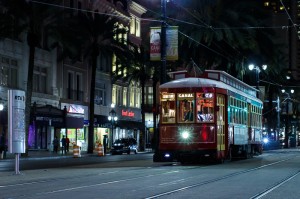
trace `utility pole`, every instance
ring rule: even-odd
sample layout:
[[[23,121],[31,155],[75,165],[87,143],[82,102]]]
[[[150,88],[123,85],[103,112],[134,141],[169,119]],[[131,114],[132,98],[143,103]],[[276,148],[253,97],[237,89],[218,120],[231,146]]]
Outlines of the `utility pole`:
[[[161,28],[160,41],[161,59],[160,78],[160,85],[165,83],[166,81],[166,0],[161,0]],[[156,111],[154,115],[154,126],[155,146],[155,155],[158,150],[159,142],[159,126],[157,129],[156,124],[156,118],[158,111],[156,108],[156,103],[155,106]]]
[[[161,75],[160,84],[162,84],[166,82],[166,0],[161,0],[161,39],[160,37],[161,41]]]
[[[278,95],[277,100],[277,130],[276,135],[276,139],[277,141],[279,137],[280,125],[280,99]]]

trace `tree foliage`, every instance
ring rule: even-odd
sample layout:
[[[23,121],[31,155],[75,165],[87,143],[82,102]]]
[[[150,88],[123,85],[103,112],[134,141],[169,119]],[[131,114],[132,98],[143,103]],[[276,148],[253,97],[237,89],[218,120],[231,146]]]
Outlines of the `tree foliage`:
[[[112,54],[116,55],[118,62],[126,62],[131,57],[129,49],[124,38],[118,38],[119,35],[127,34],[127,29],[119,27],[119,20],[113,17],[97,13],[90,12],[86,12],[75,15],[69,15],[68,19],[65,20],[65,24],[62,28],[59,35],[62,39],[63,43],[60,43],[68,56],[76,60],[77,57],[82,57],[91,69],[90,79],[89,114],[89,120],[88,149],[88,153],[93,153],[94,133],[94,122],[95,90],[97,59],[100,53],[112,59]],[[65,34],[66,31],[69,34]]]
[[[1,0],[1,6],[3,9],[0,19],[0,39],[8,38],[17,40],[27,42],[29,49],[28,71],[27,76],[26,94],[25,111],[25,132],[26,130],[25,142],[28,143],[28,132],[31,115],[31,101],[33,80],[35,49],[37,47],[49,49],[48,41],[44,38],[51,38],[51,30],[55,29],[57,20],[59,17],[59,11],[55,8],[44,5],[43,2],[50,2],[46,0],[42,1],[39,3],[35,3],[31,1],[21,0]],[[26,155],[28,151],[28,146],[26,143]],[[57,1],[50,1],[54,3]]]

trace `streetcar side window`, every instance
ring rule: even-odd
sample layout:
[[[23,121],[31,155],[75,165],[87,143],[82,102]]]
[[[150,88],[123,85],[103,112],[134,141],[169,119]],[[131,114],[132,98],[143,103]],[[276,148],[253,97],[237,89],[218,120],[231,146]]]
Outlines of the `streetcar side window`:
[[[197,109],[196,107],[197,113],[197,122],[213,122],[214,120],[214,108],[213,93],[198,93],[196,94],[197,98]]]
[[[176,110],[175,107],[175,94],[173,93],[162,93],[161,98],[161,111],[162,123],[175,123]]]

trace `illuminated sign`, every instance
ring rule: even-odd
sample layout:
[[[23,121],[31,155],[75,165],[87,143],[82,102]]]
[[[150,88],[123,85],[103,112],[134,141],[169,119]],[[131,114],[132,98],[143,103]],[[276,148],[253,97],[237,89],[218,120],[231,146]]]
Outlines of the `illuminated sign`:
[[[213,98],[213,93],[197,93],[197,98]]]
[[[135,113],[134,115],[134,112],[125,110],[122,110],[122,114],[121,112],[122,116],[133,117],[134,117]]]
[[[168,93],[166,94],[162,94],[162,99],[174,99],[174,94],[172,93]]]
[[[72,113],[84,114],[84,110],[82,106],[78,105],[69,105],[67,112]]]
[[[177,97],[184,98],[189,98],[190,96],[190,98],[194,97],[194,94],[192,93],[181,93],[177,95],[179,96]]]
[[[205,98],[212,98],[213,96],[213,94],[211,93],[205,93]]]

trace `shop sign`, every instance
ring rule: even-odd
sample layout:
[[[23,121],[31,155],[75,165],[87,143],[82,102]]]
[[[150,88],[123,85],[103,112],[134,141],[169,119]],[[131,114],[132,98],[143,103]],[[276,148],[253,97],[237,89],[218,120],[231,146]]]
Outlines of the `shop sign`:
[[[9,135],[8,142],[8,149],[9,153],[25,153],[25,144],[26,146],[25,136],[25,91],[19,90],[8,90],[8,133],[9,131],[8,137]]]
[[[62,123],[63,122],[63,118],[57,118],[47,117],[37,116],[36,119],[36,121],[47,121],[51,122],[49,121],[53,122],[57,122]]]
[[[70,113],[73,113],[84,114],[84,108],[83,110],[82,106],[74,105],[69,105],[69,108],[66,110]]]
[[[134,117],[135,113],[134,115],[134,112],[126,110],[122,110],[122,116],[130,117]]]

